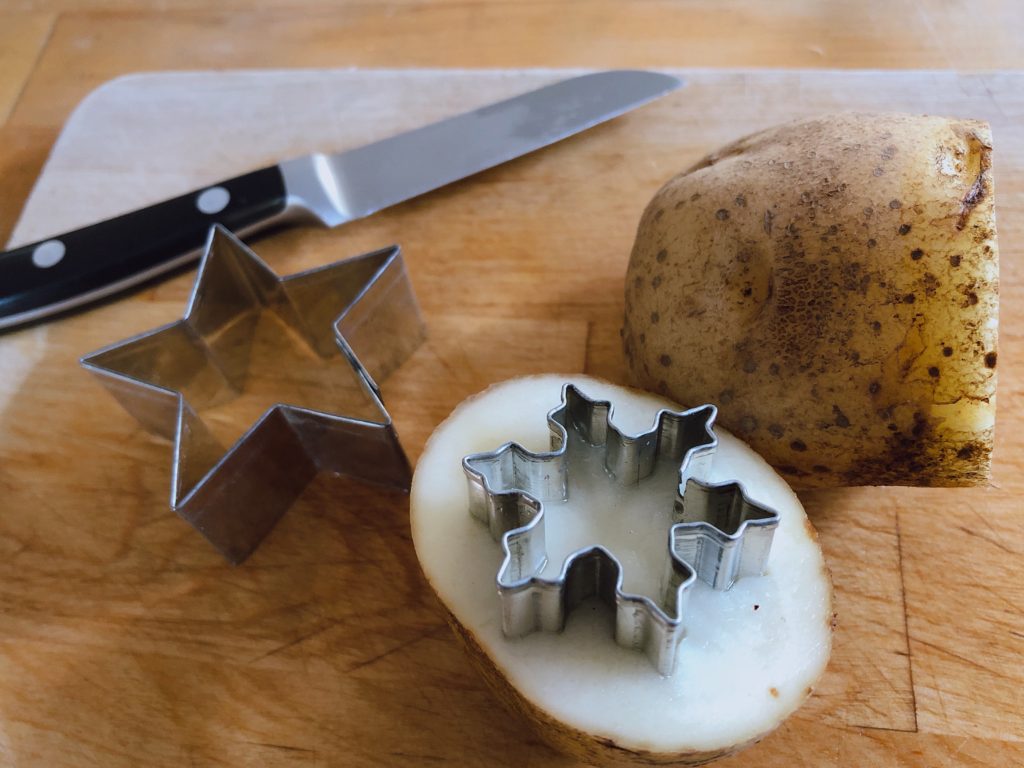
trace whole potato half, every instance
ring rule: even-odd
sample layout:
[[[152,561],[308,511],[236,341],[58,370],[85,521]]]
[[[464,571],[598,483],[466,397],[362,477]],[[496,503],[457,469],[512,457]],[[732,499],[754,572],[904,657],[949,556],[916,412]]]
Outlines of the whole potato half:
[[[847,113],[791,123],[748,136],[717,151],[668,182],[655,196],[642,216],[627,274],[624,347],[633,383],[689,404],[712,402],[720,407],[720,422],[748,443],[798,487],[875,484],[974,485],[988,480],[994,431],[997,352],[998,270],[990,130],[984,122],[925,116]]]
[[[802,704],[825,669],[831,650],[834,621],[831,580],[814,528],[788,484],[745,444],[719,429],[710,483],[740,482],[750,496],[780,516],[764,575],[742,577],[728,590],[716,590],[702,582],[695,583],[685,610],[686,636],[679,645],[675,673],[663,677],[644,654],[615,643],[614,612],[593,602],[572,612],[561,632],[535,632],[511,639],[502,631],[502,607],[495,582],[503,551],[485,524],[472,515],[463,457],[514,442],[531,451],[550,451],[553,437],[546,414],[560,403],[563,385],[571,382],[593,398],[612,402],[612,423],[631,436],[650,431],[660,409],[680,410],[670,400],[584,376],[551,374],[506,380],[462,402],[433,432],[416,466],[410,494],[410,525],[417,558],[457,637],[498,697],[549,745],[591,765],[702,764],[752,744],[774,730]],[[548,501],[543,526],[549,578],[558,572],[567,555],[583,546],[602,545],[622,561],[624,590],[656,599],[663,587],[661,566],[667,563],[672,504],[646,481],[618,488],[604,466],[582,463],[571,466],[583,484],[572,484],[564,503]],[[496,765],[512,763],[511,755],[497,755]],[[673,467],[668,464],[669,496],[673,490]],[[496,721],[509,716],[495,711]]]

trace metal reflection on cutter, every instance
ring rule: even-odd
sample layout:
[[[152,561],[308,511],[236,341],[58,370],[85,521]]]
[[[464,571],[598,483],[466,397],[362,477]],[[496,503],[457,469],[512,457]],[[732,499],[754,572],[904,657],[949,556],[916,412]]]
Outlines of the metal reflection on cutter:
[[[412,472],[374,378],[383,379],[409,357],[425,337],[425,329],[398,245],[282,278],[228,230],[216,225],[211,230],[184,318],[87,355],[80,361],[146,429],[173,441],[170,507],[199,531],[233,564],[245,561],[319,471],[335,472],[380,485],[408,489]],[[269,408],[226,452],[196,411],[234,398],[244,392],[256,328],[263,311],[273,312],[294,342],[305,345],[321,359],[339,357],[352,376],[351,408],[335,413],[279,403]]]
[[[496,578],[502,609],[502,629],[507,636],[523,636],[538,630],[560,632],[570,611],[588,597],[597,597],[615,609],[615,639],[620,646],[644,651],[658,672],[667,676],[674,671],[678,648],[685,634],[685,608],[690,591],[698,578],[718,590],[728,590],[738,578],[764,573],[779,514],[750,500],[739,483],[710,484],[705,482],[718,441],[712,429],[717,410],[712,404],[680,412],[660,410],[651,429],[638,435],[627,435],[614,426],[611,402],[590,399],[573,384],[563,386],[562,403],[548,414],[552,451],[537,454],[511,442],[494,451],[466,456],[462,463],[469,484],[470,514],[487,524],[493,538],[501,542],[504,557]],[[547,563],[544,502],[567,500],[574,450],[602,450],[605,470],[621,485],[630,486],[649,480],[662,460],[679,469],[672,479],[676,488],[667,539],[667,569],[659,601],[623,591],[622,566],[614,554],[601,545],[584,547],[566,555],[554,579],[540,576]]]

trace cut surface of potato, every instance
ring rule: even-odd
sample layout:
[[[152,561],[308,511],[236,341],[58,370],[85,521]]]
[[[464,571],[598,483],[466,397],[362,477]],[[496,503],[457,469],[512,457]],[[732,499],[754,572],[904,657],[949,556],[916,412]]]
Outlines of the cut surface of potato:
[[[741,578],[729,591],[717,591],[698,580],[684,612],[687,629],[672,676],[660,676],[644,653],[617,646],[612,635],[613,610],[596,602],[586,602],[569,615],[565,631],[508,638],[502,632],[502,609],[495,582],[503,551],[484,523],[471,516],[462,458],[469,454],[492,451],[512,440],[533,451],[551,450],[547,413],[560,404],[563,384],[573,382],[589,397],[613,402],[613,424],[632,434],[651,429],[658,409],[679,407],[662,398],[582,376],[549,376],[519,378],[496,385],[461,404],[431,436],[417,465],[411,492],[411,522],[415,548],[426,577],[449,613],[450,622],[493,687],[511,706],[535,722],[542,737],[557,747],[592,761],[697,762],[728,753],[767,734],[800,705],[825,667],[830,652],[832,627],[831,582],[813,529],[790,487],[754,451],[721,430],[708,482],[740,481],[749,497],[781,514],[765,576]],[[599,466],[582,467],[594,481],[588,493],[571,493],[567,503],[545,504],[548,556],[557,566],[568,552],[590,543],[603,543],[623,564],[626,587],[654,598],[668,545],[671,505],[664,492],[615,486]]]
[[[772,128],[729,144],[669,181],[655,196],[642,216],[627,274],[624,346],[634,384],[682,401],[717,403],[721,423],[750,444],[797,487],[876,484],[969,485],[988,481],[994,432],[997,347],[998,275],[991,136],[986,123],[924,116],[852,113],[825,116]]]

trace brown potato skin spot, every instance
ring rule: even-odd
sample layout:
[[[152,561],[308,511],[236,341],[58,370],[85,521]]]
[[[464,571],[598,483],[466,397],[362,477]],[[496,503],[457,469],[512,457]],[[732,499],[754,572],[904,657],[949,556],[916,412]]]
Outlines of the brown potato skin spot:
[[[990,478],[997,362],[998,269],[990,131],[984,122],[923,116],[843,114],[796,122],[745,137],[707,156],[664,186],[642,216],[629,265],[623,340],[632,384],[684,401],[719,404],[721,423],[748,442],[798,488],[877,484],[954,486],[983,484]],[[657,266],[657,291],[644,279]],[[671,357],[671,367],[658,363],[662,355]],[[655,327],[647,322],[653,312],[660,318]]]

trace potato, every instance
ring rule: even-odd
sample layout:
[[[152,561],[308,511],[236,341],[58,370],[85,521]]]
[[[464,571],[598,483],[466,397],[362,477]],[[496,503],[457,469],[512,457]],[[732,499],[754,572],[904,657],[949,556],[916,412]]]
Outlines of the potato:
[[[764,736],[801,705],[825,667],[830,653],[833,620],[831,581],[813,528],[788,484],[744,444],[717,428],[719,443],[711,469],[710,482],[742,481],[748,495],[781,514],[764,576],[740,578],[729,591],[717,591],[699,581],[694,585],[685,616],[687,634],[679,648],[675,673],[663,678],[643,653],[618,646],[613,639],[613,612],[603,606],[583,604],[571,614],[563,633],[536,632],[517,639],[502,634],[501,606],[495,581],[503,553],[484,523],[471,516],[463,456],[495,449],[511,439],[534,451],[551,449],[547,413],[560,402],[563,383],[572,382],[591,398],[612,400],[615,425],[633,433],[649,430],[660,407],[679,408],[665,399],[586,377],[549,375],[520,378],[499,384],[464,402],[435,430],[417,464],[411,491],[411,526],[416,552],[427,579],[446,610],[449,623],[490,686],[511,709],[530,721],[546,742],[581,759],[598,764],[701,762],[732,752]],[[643,482],[624,491],[601,469],[571,487],[568,501],[544,505],[548,563],[556,573],[567,553],[600,541],[623,562],[624,590],[650,596],[658,594],[667,550],[671,503]]]
[[[633,384],[685,402],[713,402],[720,407],[720,422],[746,441],[798,487],[874,484],[974,485],[989,479],[995,412],[998,268],[989,128],[983,122],[924,116],[851,113],[825,116],[776,127],[735,141],[669,181],[655,196],[642,216],[626,277],[626,305],[623,342]]]

